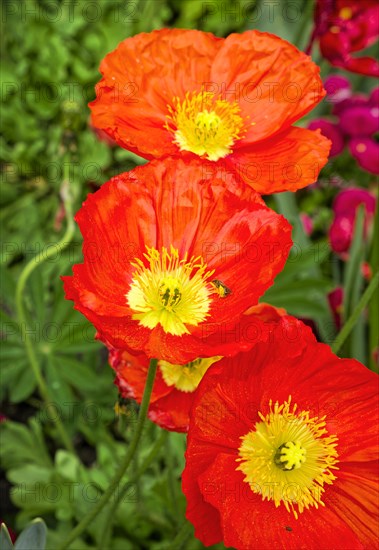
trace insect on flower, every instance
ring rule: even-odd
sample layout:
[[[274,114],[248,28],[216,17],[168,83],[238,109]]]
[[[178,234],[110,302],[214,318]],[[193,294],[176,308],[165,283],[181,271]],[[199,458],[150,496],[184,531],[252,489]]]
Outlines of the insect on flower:
[[[84,237],[84,262],[73,267],[73,276],[64,277],[66,296],[95,326],[102,341],[117,349],[129,349],[177,365],[238,351],[235,341],[219,341],[220,330],[238,323],[243,312],[255,305],[284,265],[291,245],[290,226],[282,217],[266,207],[258,193],[238,180],[234,173],[223,171],[209,173],[212,165],[208,160],[167,158],[163,161],[154,161],[112,179],[86,200],[76,217]],[[238,262],[223,262],[219,251],[226,242],[240,251],[253,245],[262,248],[263,242],[281,242],[273,257],[269,257],[269,248],[258,262],[251,262],[245,254]],[[93,243],[99,256],[96,260],[89,254],[88,242]],[[216,244],[213,252],[203,244],[205,240]],[[217,295],[228,296],[227,308]],[[211,343],[208,339],[212,333],[214,337]],[[190,229],[196,224],[197,232]],[[134,243],[129,248],[124,243]],[[203,235],[202,241],[195,235]],[[251,286],[251,280],[258,282]]]
[[[215,279],[211,282],[214,287],[215,291],[219,296],[219,297],[224,298],[231,294],[231,289],[226,286],[223,282],[217,279]]]

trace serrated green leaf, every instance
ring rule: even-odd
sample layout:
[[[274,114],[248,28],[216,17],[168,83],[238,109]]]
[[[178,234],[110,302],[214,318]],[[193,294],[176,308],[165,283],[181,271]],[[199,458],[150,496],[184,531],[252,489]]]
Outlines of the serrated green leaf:
[[[43,435],[41,421],[45,420],[44,410],[39,413],[39,421],[35,418],[29,420],[28,426],[8,420],[0,424],[0,428],[2,433],[0,451],[0,455],[5,469],[21,467],[26,463],[30,463],[46,467],[51,467],[52,463],[48,452],[47,451]]]
[[[7,477],[13,484],[18,485],[29,485],[35,487],[39,483],[47,484],[50,479],[52,473],[52,469],[47,467],[34,464],[26,464],[18,468],[8,470]]]
[[[94,375],[94,370],[89,367],[85,362],[81,362],[74,358],[62,356],[60,356],[59,360],[61,367],[61,376],[66,382],[80,389],[86,388],[86,391],[91,392],[102,391],[98,377]],[[109,383],[112,379],[112,376],[109,377]]]
[[[58,450],[55,457],[55,462],[56,472],[60,474],[62,477],[72,481],[77,481],[79,477],[79,473],[81,466],[79,459],[71,453],[67,451],[63,450]]]
[[[19,403],[23,401],[31,395],[37,387],[37,383],[33,372],[30,367],[29,363],[21,363],[17,364],[18,374],[17,378],[13,377],[14,383],[9,386],[9,398],[12,403]]]

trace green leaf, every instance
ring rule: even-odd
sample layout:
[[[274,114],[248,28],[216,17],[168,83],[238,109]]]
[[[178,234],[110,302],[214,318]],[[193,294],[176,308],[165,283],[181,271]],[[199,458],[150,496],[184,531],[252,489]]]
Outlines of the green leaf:
[[[38,518],[30,525],[23,530],[16,541],[15,546],[15,550],[45,550],[46,543],[46,539],[47,531],[46,526],[43,520]]]
[[[45,484],[49,482],[52,472],[51,468],[34,464],[26,464],[18,468],[8,470],[7,477],[13,484],[18,485],[25,485],[35,487],[36,484],[41,483]]]
[[[46,383],[48,384],[50,396],[65,418],[68,412],[67,408],[67,404],[75,402],[75,397],[70,387],[62,377],[61,374],[61,366],[59,357],[56,357],[52,355],[48,355],[46,363],[46,369],[45,373]]]
[[[67,451],[63,450],[58,450],[56,454],[55,459],[56,472],[60,474],[63,477],[72,481],[77,481],[79,476],[79,472],[81,467],[81,463],[77,457]]]
[[[14,547],[10,537],[9,532],[5,524],[1,522],[0,537],[0,548],[3,550],[12,550]]]
[[[357,210],[354,228],[354,233],[351,245],[349,251],[349,258],[346,264],[344,278],[343,308],[342,308],[344,323],[348,319],[354,310],[358,302],[363,289],[362,263],[365,259],[367,246],[365,246],[364,233],[365,209],[363,205],[360,205]],[[357,322],[353,330],[350,334],[344,346],[344,350],[343,354],[357,359],[362,362],[366,362],[366,350],[364,334],[365,329],[362,317]]]
[[[359,277],[365,249],[363,236],[365,211],[363,206],[358,206],[354,229],[354,236],[349,251],[349,259],[346,266],[344,281],[344,294],[343,313],[345,321],[350,316],[352,308],[355,307],[351,304],[351,300],[353,292],[353,288],[357,277]]]
[[[103,391],[101,381],[95,373],[94,369],[90,367],[84,362],[79,361],[74,358],[63,356],[59,357],[59,362],[61,367],[60,372],[62,378],[69,384],[74,386],[82,391],[85,387],[87,392],[91,392],[98,393]],[[112,379],[111,370],[109,376],[106,376],[105,384],[111,383]]]
[[[0,424],[1,433],[1,439],[0,454],[3,464],[6,469],[21,467],[28,463],[39,465],[43,467],[51,467],[52,463],[44,440],[41,423],[35,418],[29,420],[29,426],[8,420]],[[44,412],[41,411],[40,421],[44,419]]]
[[[312,276],[315,280],[315,270],[319,270],[321,265],[328,257],[330,253],[330,246],[325,242],[320,242],[304,248],[296,247],[292,249],[285,266],[282,272],[279,273],[275,279],[275,284],[281,284],[296,280],[302,277]]]
[[[9,398],[12,403],[19,403],[23,401],[31,395],[34,391],[37,386],[37,383],[33,372],[30,367],[28,363],[21,363],[17,366],[19,373],[16,379],[14,385],[10,386],[9,391]]]

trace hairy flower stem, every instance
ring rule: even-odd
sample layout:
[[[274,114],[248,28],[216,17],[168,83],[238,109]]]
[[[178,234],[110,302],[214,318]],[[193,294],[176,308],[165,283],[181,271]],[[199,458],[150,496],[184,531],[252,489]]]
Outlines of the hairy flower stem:
[[[151,359],[137,422],[136,428],[124,459],[110,484],[98,502],[92,509],[80,522],[57,550],[64,550],[68,548],[72,542],[82,534],[95,517],[99,514],[109,501],[117,489],[119,484],[132,460],[139,444],[147,414],[149,404],[155,378],[157,367],[157,359]]]
[[[57,415],[39,364],[36,351],[27,328],[27,318],[24,306],[24,292],[26,284],[33,271],[56,253],[57,248],[61,251],[68,246],[72,239],[74,234],[75,228],[72,212],[72,201],[68,186],[69,185],[68,174],[65,174],[62,188],[64,189],[63,198],[67,222],[67,227],[64,235],[60,241],[53,247],[49,247],[47,251],[42,251],[29,261],[24,268],[18,280],[16,290],[16,308],[19,327],[29,361],[38,385],[38,389],[48,411],[52,410],[53,415],[48,415],[53,419],[62,441],[68,451],[74,452],[74,448],[71,440],[58,414]]]
[[[112,527],[118,505],[122,502],[125,495],[130,488],[128,484],[126,484],[119,493],[117,498],[114,498],[112,503],[107,512],[107,518],[104,523],[105,527],[103,531],[101,539],[98,545],[98,549],[102,550],[109,547],[109,543],[112,532]],[[135,475],[134,474],[130,480],[134,482],[139,479],[158,455],[161,448],[167,440],[168,436],[168,431],[162,430],[158,439],[157,439],[150,452],[142,464],[138,469]]]

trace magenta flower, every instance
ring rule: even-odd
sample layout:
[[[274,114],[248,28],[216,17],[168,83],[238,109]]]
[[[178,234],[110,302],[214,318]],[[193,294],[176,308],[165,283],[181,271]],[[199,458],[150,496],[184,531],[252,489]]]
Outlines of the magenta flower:
[[[337,330],[340,330],[342,325],[342,317],[343,295],[343,287],[337,287],[327,295],[328,300],[330,308],[332,312],[335,323]]]
[[[329,101],[333,104],[332,112],[337,118],[333,121],[322,118],[311,121],[307,128],[311,130],[320,129],[323,135],[329,138],[332,143],[330,158],[339,155],[343,150],[346,144],[354,158],[363,169],[375,175],[379,174],[379,145],[375,139],[375,134],[379,133],[379,87],[373,89],[370,95],[358,94],[352,95],[349,81],[345,78],[336,75],[328,78],[324,84],[328,92]]]
[[[349,143],[349,149],[353,157],[355,158],[362,168],[376,175],[379,175],[379,144],[373,139],[369,137],[356,137],[358,138],[351,139]]]
[[[309,236],[312,234],[313,230],[313,221],[311,217],[308,214],[304,213],[300,213],[300,217],[303,227],[305,234]]]
[[[379,5],[377,0],[321,0],[317,0],[315,12],[315,27],[306,53],[310,53],[315,40],[319,40],[319,44],[322,55],[334,66],[340,67],[352,72],[373,76],[379,76],[379,63],[372,57],[353,57],[352,53],[362,50],[375,42],[379,34]]]
[[[353,96],[344,100],[334,106],[334,113],[338,115],[340,120],[339,127],[348,142],[348,146],[351,153],[361,167],[366,170],[374,174],[379,174],[379,144],[375,141],[374,136],[379,130],[379,88],[374,88],[369,97],[359,94]]]
[[[333,106],[333,114],[339,116],[340,116],[342,112],[350,108],[358,107],[367,105],[367,96],[363,94],[358,94],[353,95],[350,97],[338,103]]]
[[[371,136],[379,130],[379,108],[371,106],[367,101],[366,105],[354,106],[343,110],[340,115],[340,129],[346,134],[353,137],[358,136]]]
[[[379,86],[375,88],[374,88],[371,93],[369,97],[369,103],[374,107],[375,107],[379,108]]]
[[[326,101],[334,104],[338,104],[352,96],[352,93],[350,81],[345,77],[340,75],[331,75],[325,79],[324,83],[324,87],[327,93],[327,97]]]
[[[375,211],[376,203],[376,199],[374,195],[367,190],[356,188],[350,188],[339,193],[336,197],[333,204],[334,218],[329,231],[329,238],[331,247],[335,252],[344,256],[349,250],[353,236],[355,220],[357,208],[362,203],[365,207],[365,235],[367,236],[371,228],[373,216]]]

